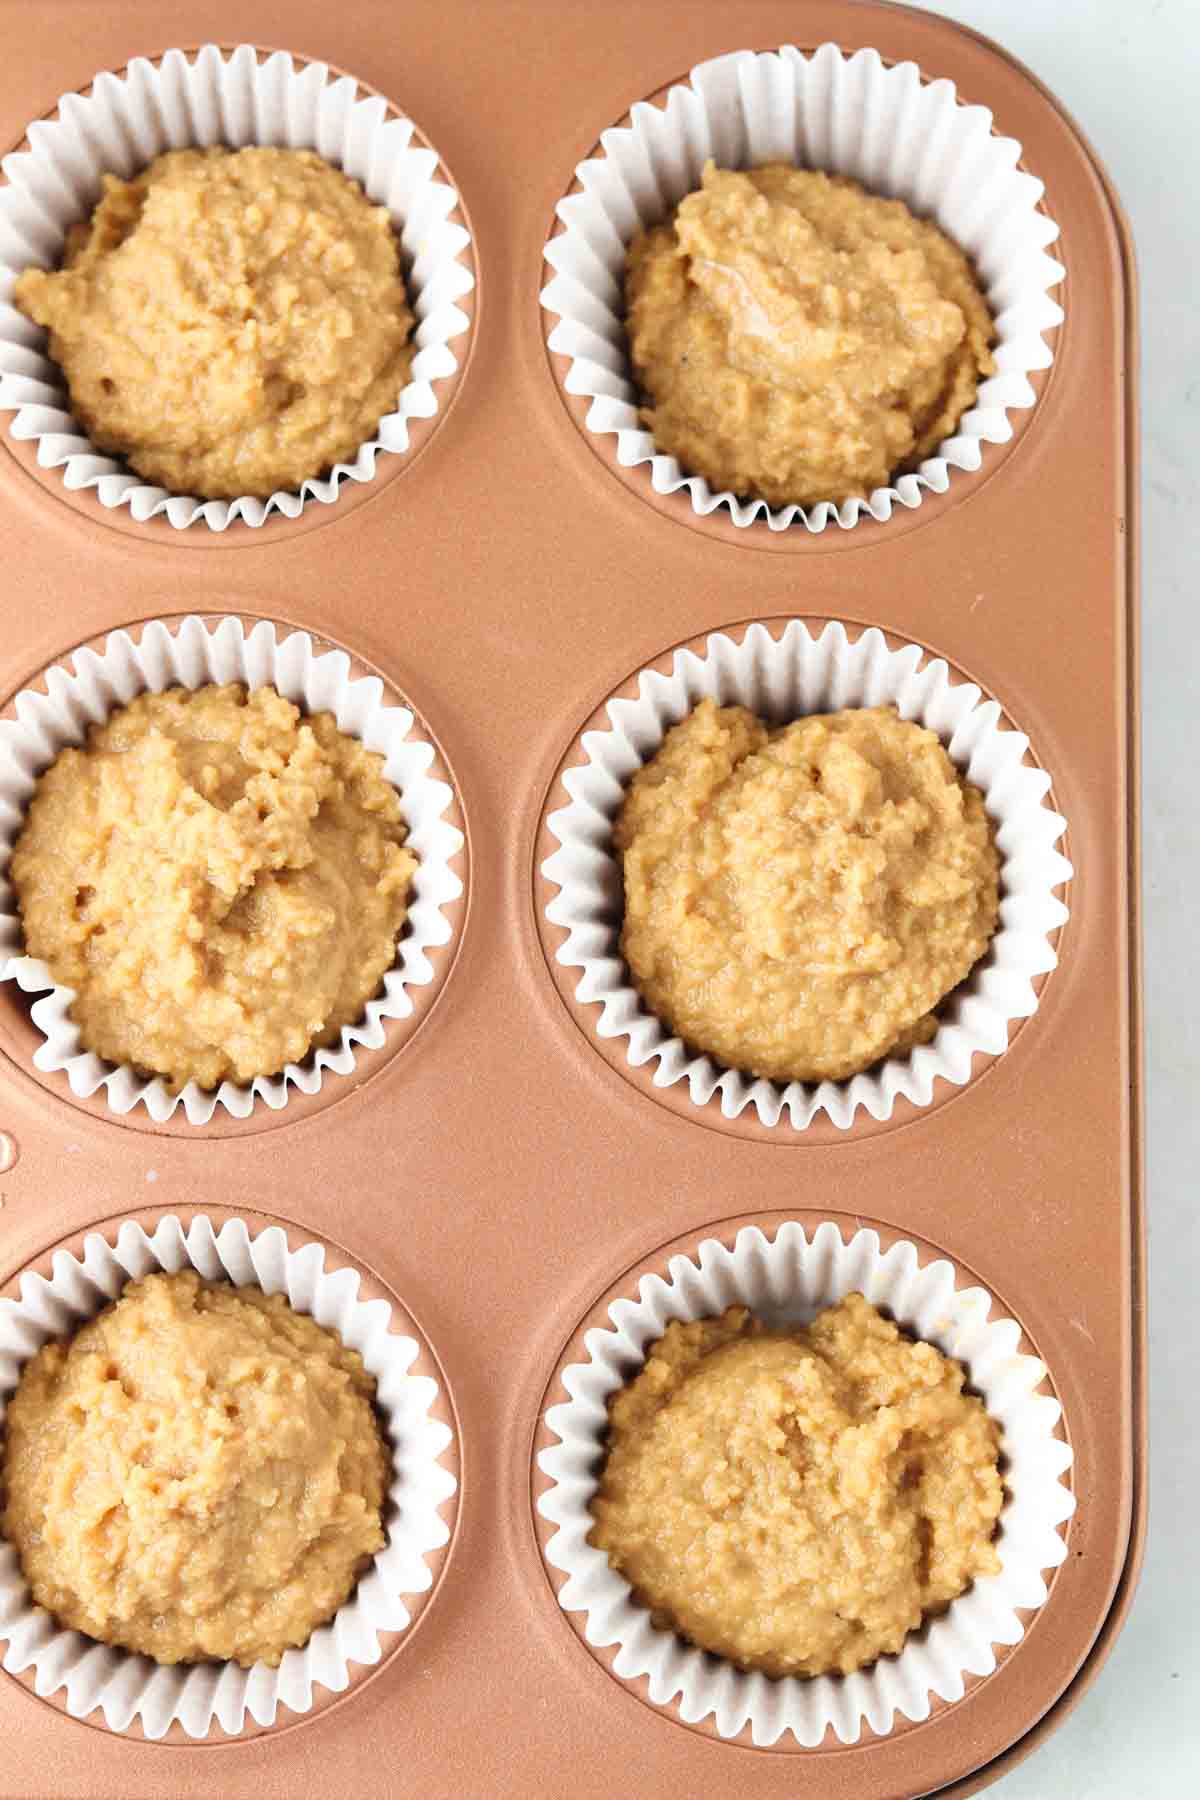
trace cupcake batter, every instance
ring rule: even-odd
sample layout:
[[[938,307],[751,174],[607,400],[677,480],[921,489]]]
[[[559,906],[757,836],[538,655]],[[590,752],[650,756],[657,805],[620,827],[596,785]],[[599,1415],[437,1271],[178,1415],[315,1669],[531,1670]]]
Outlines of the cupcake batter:
[[[1000,1570],[993,1537],[1003,1501],[997,1426],[978,1399],[963,1393],[964,1370],[925,1342],[912,1343],[859,1294],[851,1294],[799,1332],[773,1333],[741,1306],[693,1324],[671,1323],[635,1379],[610,1401],[610,1442],[589,1537],[652,1612],[655,1623],[744,1668],[775,1676],[849,1673],[900,1649],[925,1616],[942,1610],[975,1579]]]
[[[684,199],[669,222],[638,234],[628,251],[626,292],[632,364],[647,400],[643,416],[659,451],[676,457],[686,472],[704,476],[714,490],[764,499],[773,506],[864,497],[932,454],[975,401],[978,381],[993,372],[993,320],[966,257],[935,225],[916,218],[902,202],[873,196],[850,179],[773,163],[744,173],[719,169],[709,162],[701,189]]]
[[[998,918],[998,858],[981,794],[957,773],[936,735],[882,707],[807,717],[774,732],[745,708],[705,700],[675,728],[632,781],[613,834],[624,868],[625,916],[621,945],[635,984],[649,1008],[686,1042],[732,1068],[784,1082],[845,1078],[934,1036],[934,1008],[970,971],[987,947]]]
[[[192,1079],[205,1088],[277,1073],[357,1020],[394,961],[415,866],[397,792],[382,774],[383,758],[341,733],[328,712],[305,718],[273,689],[230,685],[143,695],[89,732],[85,750],[64,750],[39,781],[9,869],[21,908],[27,954],[46,961],[56,983],[76,990],[70,1010],[85,1047],[110,1061],[162,1076],[176,1092]]]
[[[398,244],[387,209],[369,203],[359,185],[309,150],[254,148],[168,151],[130,182],[107,174],[102,198],[89,219],[71,228],[61,271],[26,270],[14,286],[15,305],[50,332],[50,352],[66,374],[73,412],[99,449],[124,458],[143,479],[174,492],[219,499],[294,490],[339,462],[352,460],[410,379],[412,316],[401,275]]]
[[[375,1384],[358,1354],[277,1295],[210,1283],[187,1271],[146,1276],[70,1340],[46,1344],[25,1368],[5,1418],[2,1531],[16,1548],[35,1600],[67,1627],[169,1664],[214,1658],[274,1666],[336,1612],[385,1540],[380,1518],[390,1463],[372,1406]]]

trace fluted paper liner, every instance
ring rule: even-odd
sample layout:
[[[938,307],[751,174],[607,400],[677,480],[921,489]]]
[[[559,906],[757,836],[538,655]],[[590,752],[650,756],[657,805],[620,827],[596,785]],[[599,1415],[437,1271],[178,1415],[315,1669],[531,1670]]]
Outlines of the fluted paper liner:
[[[815,533],[832,521],[849,529],[864,515],[886,522],[896,505],[914,509],[926,491],[945,492],[953,470],[980,469],[983,444],[1011,438],[1010,411],[1034,404],[1030,373],[1049,367],[1053,356],[1043,334],[1063,318],[1049,291],[1063,280],[1064,268],[1045,253],[1059,229],[1039,208],[1044,184],[1020,168],[1021,144],[993,134],[989,111],[960,103],[950,80],[925,81],[914,63],[888,67],[873,49],[846,56],[827,43],[810,56],[789,45],[776,52],[741,51],[702,63],[668,93],[664,107],[644,101],[633,106],[629,123],[602,133],[600,154],[576,167],[577,187],[556,209],[562,226],[544,252],[555,274],[543,292],[543,306],[557,318],[548,346],[570,359],[566,392],[591,397],[586,429],[615,437],[616,460],[624,467],[643,465],[656,493],[686,491],[698,516],[724,507],[738,527],[762,518],[776,531],[798,521]],[[698,188],[708,158],[722,167],[747,168],[777,160],[853,177],[874,193],[903,200],[915,213],[932,219],[971,256],[995,319],[997,374],[981,383],[976,402],[933,456],[868,497],[773,508],[713,488],[661,452],[638,414],[639,393],[630,368],[623,319],[623,273],[626,248],[637,230],[661,222],[686,194]]]
[[[351,1073],[358,1046],[377,1050],[385,1041],[385,1020],[407,1018],[414,1009],[409,989],[434,981],[428,951],[449,941],[453,930],[441,908],[463,892],[453,864],[463,846],[463,834],[444,817],[454,795],[449,785],[430,774],[434,748],[412,733],[414,714],[405,706],[388,706],[378,677],[351,678],[350,659],[342,650],[316,654],[311,637],[299,630],[281,637],[271,622],[259,621],[249,631],[233,616],[212,627],[191,616],[175,627],[158,620],[147,625],[136,643],[126,631],[113,632],[99,653],[86,647],[73,653],[73,673],[58,664],[47,673],[45,695],[30,689],[16,696],[16,720],[0,722],[0,979],[14,979],[25,992],[46,993],[30,1011],[45,1039],[33,1059],[42,1072],[65,1071],[74,1094],[85,1098],[104,1088],[109,1106],[120,1114],[141,1103],[156,1122],[164,1122],[181,1104],[191,1124],[206,1125],[219,1105],[239,1119],[249,1116],[257,1099],[276,1110],[285,1106],[290,1088],[315,1095],[326,1077]],[[83,744],[89,724],[102,721],[141,692],[236,681],[252,689],[268,684],[307,712],[330,711],[341,730],[384,756],[383,774],[398,789],[411,847],[419,859],[395,962],[360,1020],[343,1028],[338,1043],[313,1050],[302,1064],[289,1063],[279,1075],[205,1091],[193,1082],[173,1096],[162,1078],[147,1078],[125,1065],[117,1067],[84,1048],[69,1012],[74,990],[56,985],[46,963],[26,955],[16,898],[6,872],[39,776],[63,748]]]
[[[589,1016],[600,1038],[627,1038],[627,1059],[636,1068],[654,1059],[657,1087],[686,1081],[697,1106],[719,1094],[722,1113],[731,1119],[752,1105],[764,1124],[805,1127],[821,1112],[845,1129],[862,1106],[876,1119],[888,1119],[901,1095],[917,1106],[929,1105],[937,1077],[961,1086],[969,1079],[975,1053],[997,1055],[1007,1047],[1010,1023],[1036,1011],[1035,980],[1057,963],[1050,937],[1068,916],[1054,890],[1070,879],[1072,867],[1055,848],[1066,822],[1045,804],[1050,776],[1023,761],[1029,740],[1000,724],[1001,707],[913,644],[892,651],[882,633],[872,627],[852,642],[842,624],[830,623],[815,640],[801,621],[791,620],[777,639],[761,624],[750,625],[740,640],[720,631],[707,638],[704,653],[677,651],[669,674],[647,669],[639,675],[637,697],[607,702],[610,729],[583,734],[584,761],[561,776],[572,803],[550,815],[547,826],[561,846],[543,862],[543,873],[558,889],[545,916],[568,933],[555,955],[561,964],[578,969],[577,1001],[600,1009]],[[941,1010],[941,1022],[933,1041],[844,1081],[782,1084],[723,1067],[708,1055],[695,1053],[646,1008],[620,955],[623,877],[612,842],[612,826],[634,771],[653,756],[666,735],[706,695],[722,704],[741,703],[778,725],[810,713],[886,704],[938,733],[952,762],[982,791],[1001,857],[999,925],[988,952]]]
[[[61,470],[68,489],[93,488],[104,508],[126,507],[139,522],[162,514],[177,528],[201,522],[220,532],[238,517],[257,527],[275,511],[294,519],[308,501],[333,502],[343,481],[371,481],[379,455],[407,451],[412,419],[434,417],[439,407],[437,383],[455,374],[469,320],[458,303],[473,287],[469,233],[450,217],[459,196],[439,175],[436,152],[412,142],[414,127],[375,96],[358,97],[357,83],[317,62],[298,65],[282,50],[259,62],[253,46],[241,45],[228,56],[209,44],[191,59],[174,49],[155,62],[136,57],[122,74],[99,73],[88,92],[63,95],[55,118],[30,124],[27,148],[11,154],[0,164],[8,185],[0,190],[0,410],[10,410],[13,437],[37,442],[40,465]],[[166,150],[213,145],[311,148],[360,182],[370,201],[388,208],[397,230],[409,301],[416,318],[412,372],[396,404],[353,458],[294,491],[216,501],[171,493],[138,477],[124,463],[96,449],[73,417],[63,373],[48,355],[46,333],[14,309],[11,296],[16,279],[28,266],[55,267],[61,260],[68,228],[93,210],[105,172],[130,178]]]
[[[27,1360],[50,1338],[70,1334],[118,1295],[128,1281],[157,1270],[195,1269],[204,1277],[279,1293],[358,1351],[377,1382],[376,1404],[392,1448],[393,1476],[383,1517],[387,1541],[344,1605],[302,1648],[288,1648],[276,1670],[260,1662],[246,1671],[233,1662],[166,1666],[63,1628],[30,1598],[14,1547],[0,1539],[0,1641],[8,1640],[2,1664],[11,1674],[34,1670],[34,1692],[44,1697],[65,1689],[67,1712],[82,1720],[99,1709],[111,1730],[124,1732],[137,1717],[147,1738],[160,1738],[177,1721],[191,1737],[204,1738],[215,1721],[233,1736],[242,1730],[247,1714],[262,1727],[272,1726],[281,1705],[300,1715],[312,1709],[314,1685],[339,1694],[350,1684],[350,1664],[373,1665],[380,1658],[379,1632],[402,1633],[411,1621],[404,1597],[426,1592],[433,1581],[425,1558],[449,1541],[450,1530],[440,1511],[458,1490],[455,1477],[438,1461],[453,1440],[449,1427],[429,1414],[439,1390],[436,1380],[408,1373],[421,1348],[413,1337],[390,1330],[391,1308],[384,1299],[359,1300],[359,1277],[352,1269],[326,1269],[324,1248],[310,1241],[293,1251],[283,1230],[273,1225],[254,1235],[236,1218],[215,1231],[207,1217],[196,1217],[187,1230],[170,1215],[149,1236],[135,1220],[124,1221],[111,1244],[99,1232],[87,1236],[82,1257],[58,1252],[50,1279],[29,1272],[20,1279],[20,1300],[0,1299],[0,1417]]]
[[[787,1222],[769,1239],[756,1226],[742,1229],[731,1248],[707,1238],[693,1257],[674,1255],[664,1275],[645,1275],[636,1293],[609,1306],[610,1325],[586,1333],[587,1360],[567,1367],[561,1381],[570,1399],[547,1409],[546,1423],[560,1443],[541,1452],[538,1464],[552,1484],[538,1501],[540,1513],[557,1528],[544,1550],[550,1565],[568,1575],[558,1597],[565,1611],[583,1614],[586,1641],[597,1647],[617,1645],[614,1673],[626,1680],[647,1676],[651,1701],[676,1704],[683,1720],[694,1724],[711,1714],[722,1737],[735,1737],[749,1725],[754,1743],[768,1746],[790,1732],[803,1746],[816,1746],[831,1727],[843,1744],[857,1742],[865,1725],[881,1736],[892,1729],[898,1714],[915,1722],[929,1717],[932,1695],[950,1703],[963,1697],[965,1676],[985,1676],[997,1666],[993,1646],[1019,1643],[1024,1630],[1019,1611],[1039,1607],[1048,1595],[1043,1573],[1063,1562],[1067,1548],[1060,1528],[1074,1510],[1074,1497],[1061,1479],[1072,1461],[1070,1448],[1055,1432],[1062,1411],[1057,1400],[1038,1390],[1047,1372],[1035,1357],[1018,1354],[1021,1330],[1011,1319],[991,1316],[992,1298],[978,1286],[959,1290],[954,1266],[941,1260],[921,1269],[915,1245],[899,1241],[884,1253],[874,1230],[860,1230],[848,1244],[830,1221],[818,1226],[810,1242],[800,1224]],[[608,1397],[638,1369],[670,1320],[696,1321],[742,1303],[777,1328],[807,1324],[823,1308],[856,1289],[908,1330],[966,1365],[970,1381],[1002,1428],[1006,1498],[997,1541],[1001,1572],[981,1579],[909,1640],[903,1650],[849,1676],[774,1679],[744,1672],[653,1625],[648,1610],[634,1602],[630,1586],[586,1540],[593,1522],[588,1509],[603,1464]]]

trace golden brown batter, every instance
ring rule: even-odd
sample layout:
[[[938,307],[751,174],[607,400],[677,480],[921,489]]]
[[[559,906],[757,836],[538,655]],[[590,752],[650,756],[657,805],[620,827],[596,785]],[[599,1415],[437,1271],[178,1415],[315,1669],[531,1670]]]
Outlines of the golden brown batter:
[[[70,229],[62,271],[26,270],[14,287],[15,305],[50,332],[50,352],[67,377],[73,411],[99,449],[125,458],[141,477],[175,492],[221,499],[291,490],[356,455],[410,378],[412,318],[400,269],[398,245],[388,211],[367,201],[360,186],[309,150],[217,149],[168,151],[130,182],[106,175],[103,196],[89,220]]]
[[[5,1418],[2,1531],[15,1545],[35,1600],[66,1626],[169,1664],[210,1658],[276,1665],[288,1646],[301,1646],[341,1605],[384,1540],[381,1516],[390,1462],[372,1406],[375,1384],[358,1354],[277,1295],[209,1283],[187,1272],[146,1276],[70,1340],[46,1344],[25,1368]]]
[[[847,178],[772,164],[741,174],[708,163],[701,189],[684,199],[669,222],[638,234],[628,252],[626,296],[632,362],[647,401],[643,416],[660,452],[674,455],[687,473],[703,475],[714,489],[782,505],[865,496],[933,453],[975,401],[978,379],[992,373],[993,322],[966,257],[936,226],[913,216],[902,202],[875,197]]]
[[[205,1088],[277,1073],[357,1020],[393,962],[415,867],[397,792],[382,774],[383,758],[339,732],[330,713],[305,718],[273,689],[229,685],[142,695],[89,733],[85,750],[64,750],[39,781],[11,862],[28,954],[46,961],[57,983],[76,990],[71,1012],[85,1047],[113,1062],[160,1074],[177,1090],[193,1079]]]
[[[958,775],[936,735],[882,707],[810,716],[774,732],[740,705],[721,708],[707,698],[667,735],[661,748],[633,778],[614,832],[623,858],[626,901],[622,950],[645,1004],[681,1038],[730,1067],[785,1082],[844,1078],[935,1034],[934,1008],[969,972],[989,944],[998,917],[998,859],[981,794]]]
[[[717,1318],[669,1325],[636,1378],[610,1401],[610,1442],[589,1539],[627,1580],[661,1629],[673,1629],[702,1648],[773,1676],[848,1673],[902,1647],[907,1634],[1000,1564],[992,1540],[1003,1501],[997,1426],[978,1399],[963,1393],[964,1369],[925,1342],[912,1343],[859,1294],[850,1294],[802,1331],[774,1334],[739,1306]]]

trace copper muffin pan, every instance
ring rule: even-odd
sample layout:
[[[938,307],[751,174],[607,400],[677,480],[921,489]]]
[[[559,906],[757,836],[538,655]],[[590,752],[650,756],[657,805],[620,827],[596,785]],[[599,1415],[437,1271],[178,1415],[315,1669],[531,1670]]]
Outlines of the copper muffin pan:
[[[1145,1508],[1137,803],[1136,379],[1132,251],[1116,199],[1080,132],[1030,74],[969,30],[872,0],[748,0],[741,8],[425,1],[395,17],[357,0],[334,9],[264,0],[251,22],[254,40],[351,71],[417,121],[453,173],[472,227],[478,281],[468,359],[453,399],[419,449],[331,505],[219,534],[105,512],[0,429],[0,707],[78,644],[157,616],[232,613],[295,625],[347,650],[411,703],[452,773],[468,836],[469,886],[436,1002],[418,1029],[281,1113],[198,1128],[114,1114],[31,1069],[32,1027],[11,983],[0,995],[0,1283],[100,1222],[155,1210],[265,1212],[299,1236],[332,1241],[419,1318],[451,1392],[467,1468],[452,1554],[411,1643],[290,1729],[156,1745],[74,1718],[0,1674],[4,1793],[24,1796],[391,1795],[400,1785],[432,1796],[702,1792],[881,1800],[976,1792],[1036,1745],[1091,1681],[1126,1614],[1139,1563]],[[661,1250],[762,1216],[873,1222],[883,1237],[910,1238],[992,1290],[1046,1362],[1074,1454],[1069,1552],[1023,1639],[963,1699],[885,1737],[760,1750],[684,1724],[609,1673],[558,1606],[535,1511],[541,1417],[582,1320]],[[1052,777],[1075,871],[1056,969],[1006,1051],[967,1083],[877,1129],[709,1130],[701,1113],[626,1077],[567,1005],[543,913],[542,819],[581,728],[634,671],[716,628],[792,617],[840,620],[928,646],[998,699]],[[538,299],[555,206],[604,130],[707,56],[827,40],[945,77],[1019,143],[1060,228],[1066,314],[1036,405],[973,474],[886,524],[780,534],[706,522],[618,477],[607,441],[582,434],[564,402]],[[11,145],[68,90],[172,45],[241,41],[248,22],[231,0],[117,0],[102,9],[42,0],[11,13],[0,141]]]

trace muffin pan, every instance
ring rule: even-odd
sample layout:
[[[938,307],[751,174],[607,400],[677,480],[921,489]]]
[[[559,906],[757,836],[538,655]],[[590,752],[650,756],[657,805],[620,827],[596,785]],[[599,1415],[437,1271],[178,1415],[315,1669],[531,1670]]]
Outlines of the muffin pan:
[[[0,711],[79,646],[155,619],[232,614],[340,647],[410,705],[453,776],[466,877],[436,1001],[415,1033],[395,1019],[347,1072],[245,1118],[123,1115],[32,1064],[40,1037],[17,983],[0,985],[0,1280],[9,1284],[91,1230],[179,1217],[270,1214],[293,1244],[327,1243],[399,1299],[446,1376],[466,1481],[441,1513],[455,1549],[410,1641],[297,1721],[148,1745],[93,1710],[81,1721],[19,1671],[0,1674],[6,1779],[14,1794],[166,1797],[196,1785],[236,1798],[286,1790],[385,1796],[403,1781],[430,1796],[553,1791],[607,1797],[617,1759],[638,1793],[705,1790],[872,1800],[976,1791],[1036,1744],[1088,1684],[1120,1625],[1136,1578],[1144,1516],[1136,743],[1136,414],[1132,260],[1118,206],[1087,145],[1051,97],[1004,53],[959,27],[893,6],[817,0],[801,14],[775,0],[736,9],[423,5],[394,22],[358,0],[329,11],[267,0],[253,21],[260,41],[353,73],[422,126],[454,175],[478,276],[453,397],[426,438],[326,505],[217,532],[105,508],[0,424]],[[914,1245],[922,1269],[944,1258],[960,1291],[980,1286],[1048,1371],[1076,1503],[1043,1602],[1018,1609],[1023,1632],[918,1719],[874,1713],[859,1733],[755,1743],[732,1716],[693,1719],[614,1660],[559,1603],[540,1460],[583,1330],[677,1252],[790,1223]],[[1056,849],[1074,869],[1046,938],[1059,966],[1031,979],[1038,1006],[958,1084],[936,1080],[927,1105],[900,1098],[890,1118],[769,1127],[606,1058],[589,1009],[567,1010],[578,972],[558,962],[546,818],[565,802],[559,779],[610,696],[677,646],[792,618],[916,645],[996,701],[1051,784],[1043,803],[1068,823]],[[645,467],[620,468],[615,438],[585,431],[542,305],[556,206],[608,127],[709,57],[825,41],[945,80],[1019,150],[1059,231],[1063,320],[1012,434],[911,509],[819,533],[695,514],[689,493],[656,494]],[[231,0],[86,9],[40,0],[7,22],[12,69],[0,126],[4,144],[98,72],[211,36],[232,48],[245,24]]]

